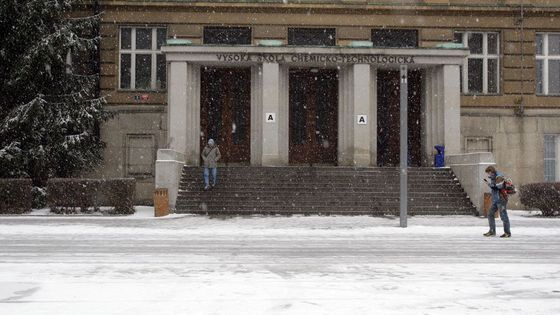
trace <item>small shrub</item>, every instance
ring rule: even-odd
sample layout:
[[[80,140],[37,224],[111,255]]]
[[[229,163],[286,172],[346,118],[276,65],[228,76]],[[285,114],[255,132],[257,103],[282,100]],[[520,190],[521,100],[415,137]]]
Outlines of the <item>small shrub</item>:
[[[59,178],[49,179],[47,186],[47,203],[53,213],[62,214],[67,214],[76,213],[77,208],[80,208],[82,212],[89,213],[89,208],[93,206],[94,210],[98,209],[98,205],[96,202],[99,191],[99,180],[93,179]]]
[[[130,214],[134,213],[134,205],[135,183],[135,179],[89,179],[67,178],[49,179],[47,186],[47,203],[53,213],[66,214],[77,213],[78,207],[82,213],[89,213],[92,211],[99,211],[99,206],[109,206],[113,208],[108,213],[115,214]]]
[[[19,214],[31,211],[32,205],[32,183],[31,179],[10,179],[4,178],[0,180],[0,214]]]
[[[47,200],[46,189],[42,187],[36,187],[35,185],[32,189],[32,206],[34,209],[47,207],[46,206],[47,204]]]
[[[520,188],[520,199],[521,203],[530,208],[536,208],[542,211],[542,216],[552,216],[557,215],[560,211],[560,182],[553,183],[535,183],[523,185]]]
[[[113,211],[115,215],[116,214],[133,214],[135,210],[134,209],[134,205],[135,185],[136,187],[135,179],[116,179],[114,180],[110,180],[105,182],[104,190],[104,194],[108,200],[108,204],[114,207]]]

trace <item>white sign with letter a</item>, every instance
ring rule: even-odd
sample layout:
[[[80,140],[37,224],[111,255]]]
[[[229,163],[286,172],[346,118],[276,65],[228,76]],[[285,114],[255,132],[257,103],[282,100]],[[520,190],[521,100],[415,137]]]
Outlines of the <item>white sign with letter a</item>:
[[[274,123],[276,120],[276,114],[274,113],[266,113],[265,116],[265,122],[268,123]]]
[[[364,125],[368,124],[367,123],[367,115],[357,115],[357,124]]]

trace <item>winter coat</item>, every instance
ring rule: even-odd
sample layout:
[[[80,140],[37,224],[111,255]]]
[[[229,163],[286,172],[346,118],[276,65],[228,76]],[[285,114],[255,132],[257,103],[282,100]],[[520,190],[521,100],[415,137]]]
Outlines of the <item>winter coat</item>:
[[[206,145],[201,155],[204,163],[204,167],[212,168],[216,168],[217,166],[217,161],[221,158],[221,154],[218,147],[214,146]]]
[[[493,204],[501,202],[507,201],[507,194],[505,199],[504,196],[501,192],[505,187],[504,186],[504,182],[496,183],[496,178],[500,176],[504,176],[499,172],[490,176],[489,177],[490,181],[487,185],[491,188],[492,198],[492,202]]]

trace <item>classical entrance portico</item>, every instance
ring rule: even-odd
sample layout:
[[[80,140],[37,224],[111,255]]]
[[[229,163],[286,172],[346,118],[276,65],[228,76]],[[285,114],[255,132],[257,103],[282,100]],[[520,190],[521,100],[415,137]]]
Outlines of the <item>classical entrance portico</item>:
[[[338,165],[377,166],[377,70],[396,69],[399,64],[406,64],[412,69],[423,69],[422,118],[421,144],[423,156],[430,158],[434,144],[445,144],[448,153],[460,153],[460,80],[459,67],[468,51],[461,49],[402,49],[289,47],[238,47],[194,46],[163,46],[162,51],[166,53],[169,64],[168,121],[168,137],[169,149],[185,155],[185,164],[199,165],[201,122],[201,68],[206,67],[241,68],[250,69],[251,82],[250,103],[250,164],[267,166],[286,165],[290,163],[289,153],[290,147],[290,73],[299,68],[310,69],[335,69],[339,74],[336,136],[337,146],[336,159]]]
[[[338,111],[333,115],[318,115],[316,107],[308,119],[336,119],[336,123],[313,122],[313,131],[326,134],[320,136],[336,139],[335,164],[343,166],[377,166],[378,123],[378,72],[397,69],[400,64],[406,64],[410,69],[422,71],[420,139],[423,161],[432,161],[434,144],[444,144],[448,154],[460,154],[460,66],[468,53],[467,49],[391,49],[328,47],[316,47],[206,46],[175,45],[162,47],[168,62],[168,120],[167,124],[168,148],[159,150],[156,165],[156,187],[166,187],[170,189],[170,201],[173,206],[177,194],[180,165],[198,166],[200,162],[201,133],[208,133],[208,126],[201,130],[201,77],[204,69],[245,69],[250,80],[250,113],[242,117],[250,117],[248,134],[250,166],[281,166],[290,164],[290,79],[297,78],[298,69],[308,69],[307,79],[314,78],[313,73],[334,73],[338,76],[336,99],[336,106],[329,105],[326,109]],[[329,97],[319,93],[317,87],[313,97]],[[316,127],[321,124],[327,127],[320,130]],[[336,134],[328,136],[327,132]]]

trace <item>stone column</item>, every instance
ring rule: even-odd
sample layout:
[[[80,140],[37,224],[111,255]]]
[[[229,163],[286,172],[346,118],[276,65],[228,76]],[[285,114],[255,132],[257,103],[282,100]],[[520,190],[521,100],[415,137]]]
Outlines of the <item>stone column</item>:
[[[353,141],[353,129],[355,122],[353,106],[353,66],[348,66],[346,67],[342,67],[339,71],[339,82],[338,113],[338,146],[337,153],[338,165],[347,166],[352,166],[354,158]]]
[[[278,63],[263,63],[262,68],[262,117],[259,118],[263,120],[262,129],[262,166],[275,166],[288,164],[283,155],[282,140],[288,136],[283,134],[281,126],[288,117],[284,117],[280,104],[281,100],[280,93],[281,82],[280,77],[280,68]]]
[[[370,64],[355,64],[353,67],[353,104],[353,164],[357,166],[365,167],[370,165],[371,161],[371,143],[372,131],[370,126],[372,125],[371,104],[371,87]]]
[[[429,159],[429,155],[430,151],[429,149],[430,145],[430,140],[428,137],[430,120],[428,114],[430,110],[430,98],[431,96],[429,92],[430,86],[430,74],[429,69],[425,69],[423,77],[423,84],[424,88],[422,92],[421,120],[421,132],[422,154],[422,159],[423,163]]]
[[[434,113],[437,109],[437,96],[435,96],[434,81],[436,77],[432,68],[428,68],[425,70],[424,87],[425,85],[424,94],[422,129],[422,145],[424,150],[423,157],[426,161],[427,165],[432,165],[434,157],[435,133],[436,133],[435,129],[436,121],[434,118]]]
[[[169,68],[168,101],[168,148],[181,154],[186,154],[187,138],[187,129],[186,125],[187,115],[187,71],[188,67],[187,62],[171,62]]]
[[[443,100],[443,112],[444,134],[444,142],[446,149],[446,154],[457,154],[461,153],[460,122],[460,69],[458,65],[445,65],[441,67],[443,91],[440,92]]]
[[[289,66],[280,66],[279,70],[279,79],[280,83],[279,88],[279,115],[278,119],[279,125],[279,132],[280,136],[279,141],[280,163],[282,165],[289,165],[289,131],[290,133],[289,124]]]
[[[251,159],[250,164],[257,166],[262,165],[262,158],[263,154],[262,145],[262,141],[264,117],[262,102],[263,97],[262,84],[262,65],[260,64],[251,68],[251,113],[250,130]]]
[[[186,106],[187,120],[184,122],[187,134],[186,151],[186,163],[192,165],[199,165],[201,157],[200,156],[201,114],[200,91],[201,87],[200,82],[200,67],[198,66],[189,64],[187,74],[187,83],[186,87],[187,95],[187,102]]]

